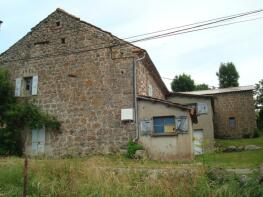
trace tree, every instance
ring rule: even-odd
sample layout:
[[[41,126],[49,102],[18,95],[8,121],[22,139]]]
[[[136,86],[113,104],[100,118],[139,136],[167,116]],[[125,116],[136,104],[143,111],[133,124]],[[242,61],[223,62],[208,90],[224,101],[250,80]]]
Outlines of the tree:
[[[209,90],[210,89],[208,85],[204,83],[203,84],[199,84],[195,85],[195,90]]]
[[[240,76],[236,69],[234,64],[232,62],[229,62],[225,63],[221,63],[220,65],[219,72],[216,73],[216,76],[217,74],[219,80],[219,84],[220,88],[234,87],[238,87],[239,85],[238,80]]]
[[[190,75],[187,75],[183,73],[182,75],[176,75],[171,84],[171,88],[173,92],[180,92],[191,91],[195,90],[195,87],[194,80],[192,80]]]
[[[21,155],[23,146],[23,131],[28,128],[41,128],[44,126],[48,128],[54,128],[58,129],[60,127],[60,123],[53,117],[45,113],[41,112],[39,108],[31,103],[26,101],[18,101],[14,96],[14,90],[10,82],[10,78],[8,72],[5,70],[0,69],[0,155],[8,155],[12,154]]]
[[[202,90],[208,90],[209,88],[209,86],[207,84],[203,83],[204,84],[199,84],[195,85],[195,83],[193,79],[191,79],[191,76],[183,73],[183,74],[176,76],[175,77],[171,84],[171,87],[174,92],[183,92],[187,91]]]
[[[255,107],[257,110],[258,111],[257,116],[257,127],[262,130],[263,128],[263,79],[259,81],[260,82],[256,84],[254,95],[255,95]]]

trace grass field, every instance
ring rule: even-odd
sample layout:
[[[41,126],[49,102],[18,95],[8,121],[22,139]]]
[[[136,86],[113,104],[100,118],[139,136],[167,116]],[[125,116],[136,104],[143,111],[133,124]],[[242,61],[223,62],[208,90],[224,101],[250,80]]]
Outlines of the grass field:
[[[145,160],[132,160],[120,155],[96,156],[92,156],[84,158],[78,158],[58,160],[38,159],[29,159],[29,196],[70,196],[119,196],[123,197],[128,196],[177,196],[188,197],[192,196],[201,197],[237,197],[241,196],[248,197],[263,197],[263,185],[258,183],[255,177],[250,179],[246,184],[242,184],[234,177],[225,182],[217,182],[212,180],[206,175],[207,165],[200,165],[203,163],[212,166],[218,166],[228,168],[238,168],[242,167],[247,168],[254,168],[263,162],[263,153],[261,149],[256,151],[250,151],[234,153],[215,153],[198,157],[195,161],[189,162],[165,162]],[[0,197],[21,196],[23,185],[23,159],[15,157],[0,158]],[[263,147],[263,138],[237,140],[222,140],[218,141],[222,146],[235,145],[255,144]],[[161,174],[156,170],[163,170]],[[121,171],[117,169],[126,169]]]
[[[216,141],[217,145],[218,145],[223,148],[232,145],[239,147],[238,146],[250,145],[253,144],[262,147],[261,149],[253,151],[246,151],[238,152],[224,153],[220,152],[216,153],[212,153],[203,155],[196,158],[196,161],[204,162],[206,165],[213,166],[231,168],[256,168],[261,164],[263,164],[263,136],[260,137],[256,138],[241,139],[231,140],[218,140]]]

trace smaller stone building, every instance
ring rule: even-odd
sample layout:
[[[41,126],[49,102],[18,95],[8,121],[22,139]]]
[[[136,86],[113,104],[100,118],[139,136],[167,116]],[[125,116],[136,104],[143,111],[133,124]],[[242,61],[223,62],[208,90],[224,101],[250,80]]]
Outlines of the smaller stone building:
[[[239,87],[233,87],[229,88],[217,89],[198,91],[187,92],[184,94],[204,95],[208,95],[213,96],[214,121],[215,137],[218,138],[235,138],[248,137],[253,135],[254,130],[256,127],[256,117],[255,113],[253,97],[253,93],[254,87],[252,86],[243,86]]]

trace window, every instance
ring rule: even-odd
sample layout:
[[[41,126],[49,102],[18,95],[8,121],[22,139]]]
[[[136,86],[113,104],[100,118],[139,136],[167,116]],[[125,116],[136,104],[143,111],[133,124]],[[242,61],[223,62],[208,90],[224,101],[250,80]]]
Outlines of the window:
[[[38,83],[38,76],[29,76],[31,77],[16,78],[15,85],[15,96],[17,97],[22,96],[26,96],[37,95]]]
[[[57,28],[58,27],[61,25],[60,21],[57,21],[56,24]]]
[[[154,133],[168,133],[175,132],[175,117],[173,116],[164,116],[162,117],[154,117],[153,120],[154,129]]]
[[[24,86],[25,84],[25,90],[31,92],[32,88],[32,77],[28,77],[24,78],[24,84],[25,82]]]
[[[61,38],[61,43],[64,44],[65,44],[65,38]]]
[[[235,117],[229,117],[229,126],[231,127],[235,127],[236,125],[236,121]]]
[[[197,103],[197,113],[200,114],[204,114],[208,113],[208,107],[207,103]]]
[[[153,88],[151,84],[149,84],[148,87],[148,96],[152,97],[153,95]]]

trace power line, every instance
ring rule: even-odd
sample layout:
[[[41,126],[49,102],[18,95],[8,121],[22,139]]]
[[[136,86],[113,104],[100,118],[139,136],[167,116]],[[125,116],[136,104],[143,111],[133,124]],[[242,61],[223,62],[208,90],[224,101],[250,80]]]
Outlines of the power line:
[[[226,21],[231,20],[245,16],[246,16],[259,13],[263,11],[263,9],[259,9],[261,10],[256,10],[242,13],[228,16],[226,17],[221,17],[217,19],[220,19],[212,22],[206,23],[203,22],[206,22],[204,21],[198,23],[204,23],[200,25],[194,26],[187,28],[181,29],[179,30],[166,33],[157,35],[144,38],[130,41],[124,39],[120,39],[125,43],[117,44],[113,44],[110,46],[108,47],[112,47],[121,46],[133,43],[149,40],[152,38],[161,38],[165,36],[163,35],[167,35],[171,34],[178,32],[184,32],[184,31],[193,29],[205,26],[208,26],[212,24],[220,23]],[[90,46],[89,47],[90,48],[95,46],[99,46],[102,44],[109,44],[107,43],[102,43]],[[88,47],[81,47],[77,49],[84,49]],[[216,19],[212,19],[211,20],[207,20],[207,21],[211,21]],[[152,33],[148,33],[146,34],[150,34]],[[138,36],[134,36],[132,37],[136,37]],[[188,25],[187,25],[185,26],[190,26]],[[161,30],[159,31],[164,31],[162,30]],[[190,31],[188,32],[193,32],[191,31]],[[179,28],[178,26],[177,28]],[[175,35],[177,34],[173,34]]]
[[[125,40],[138,37],[149,35],[153,34],[167,31],[180,28],[185,27],[191,26],[195,25],[209,22],[213,21],[217,21],[220,20],[234,17],[243,16],[245,14],[252,14],[257,13],[263,11],[261,10],[256,10],[254,11],[253,11],[241,13],[230,15],[224,17],[220,17],[207,20],[198,22],[192,23],[185,25],[173,27],[161,30],[159,30],[151,32],[140,34],[124,38],[123,39]]]
[[[232,20],[232,19],[257,13],[262,12],[263,10],[261,9],[262,10],[258,10],[244,13],[236,15],[233,15],[233,17],[225,18],[227,17],[221,17],[222,19],[208,23],[188,28],[178,30],[167,33],[157,35],[131,41],[127,41],[120,39],[118,40],[124,42],[122,43],[115,43],[111,44],[107,43],[102,43],[94,45],[89,46],[90,48],[85,47],[76,49],[73,51],[68,51],[67,53],[61,54],[56,54],[46,55],[29,58],[13,59],[15,60],[3,61],[5,62],[9,62],[22,60],[37,59],[45,57],[50,57],[66,55],[79,53],[93,51],[114,47],[128,45],[133,43],[145,41],[155,39],[182,34],[187,33],[204,30],[233,24],[238,23],[240,23],[254,20],[258,20],[262,18],[262,17],[251,19],[224,24],[207,27],[204,26],[208,26],[212,24],[220,23],[224,21]],[[91,48],[95,46],[100,46],[102,47],[95,48]],[[104,45],[107,44],[106,46],[101,46]],[[200,28],[200,27],[204,27],[205,28]],[[85,50],[80,50],[82,49],[84,49]],[[79,50],[80,51],[77,51],[75,50]]]
[[[223,24],[219,25],[210,26],[210,27],[199,28],[187,31],[183,30],[180,32],[176,32],[174,33],[172,32],[168,34],[162,34],[155,36],[150,37],[136,40],[129,42],[132,43],[133,43],[145,41],[156,39],[172,36],[188,33],[194,32],[197,31],[201,31],[203,30],[215,28],[225,26],[241,23],[252,21],[258,20],[263,18],[263,17],[260,17],[256,18],[250,19],[239,21],[228,23]]]

